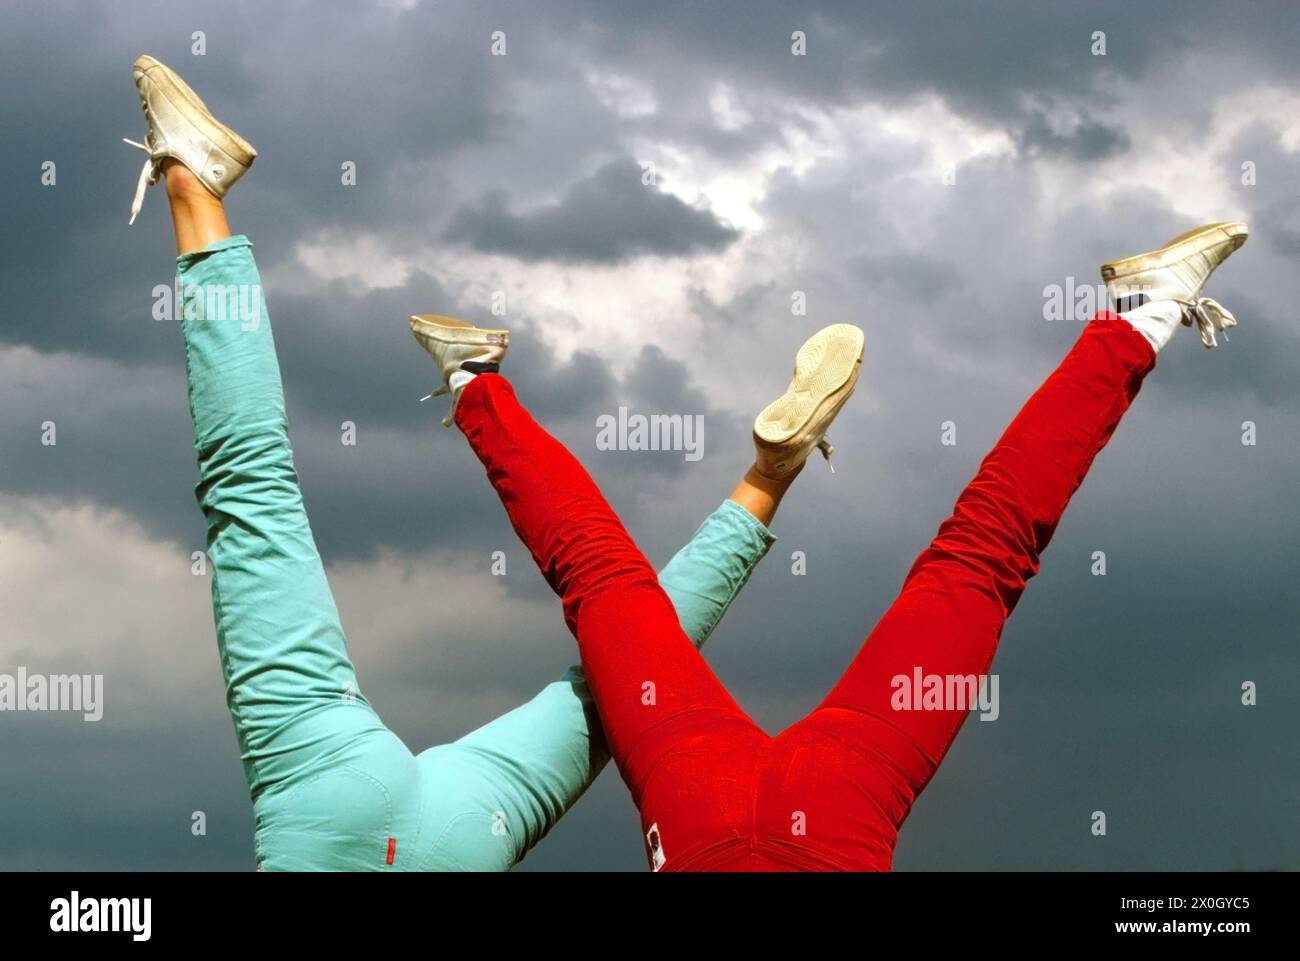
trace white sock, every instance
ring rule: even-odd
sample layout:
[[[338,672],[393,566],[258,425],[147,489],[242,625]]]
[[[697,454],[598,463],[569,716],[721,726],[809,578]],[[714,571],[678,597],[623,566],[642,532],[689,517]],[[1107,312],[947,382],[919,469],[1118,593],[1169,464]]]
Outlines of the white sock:
[[[1119,315],[1127,321],[1150,342],[1157,353],[1169,342],[1182,322],[1183,308],[1178,302],[1171,300],[1155,300]]]
[[[468,371],[458,369],[450,374],[448,381],[449,388],[454,393],[461,389],[477,376],[477,375]]]

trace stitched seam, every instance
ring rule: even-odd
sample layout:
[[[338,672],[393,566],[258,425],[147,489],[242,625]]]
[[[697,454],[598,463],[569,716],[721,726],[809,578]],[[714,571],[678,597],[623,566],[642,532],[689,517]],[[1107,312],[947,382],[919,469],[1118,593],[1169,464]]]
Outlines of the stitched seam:
[[[448,821],[434,842],[429,853],[422,861],[418,870],[426,870],[434,859],[440,856],[453,863],[459,871],[472,873],[477,870],[466,865],[454,855],[450,853],[439,854],[439,847],[445,839],[460,822],[476,818],[484,819],[491,824],[493,820],[492,816],[479,812],[465,812],[454,817]],[[508,838],[513,841],[513,837],[509,833],[508,820],[506,827]]]
[[[723,709],[715,706],[701,706],[683,709],[667,717],[657,720],[643,730],[641,734],[629,747],[623,755],[624,759],[629,758],[641,745],[649,735],[660,727],[691,714],[702,713],[725,713],[730,717],[731,715]],[[737,719],[749,725],[754,731],[771,740],[770,736],[760,728],[753,721],[741,714]]]

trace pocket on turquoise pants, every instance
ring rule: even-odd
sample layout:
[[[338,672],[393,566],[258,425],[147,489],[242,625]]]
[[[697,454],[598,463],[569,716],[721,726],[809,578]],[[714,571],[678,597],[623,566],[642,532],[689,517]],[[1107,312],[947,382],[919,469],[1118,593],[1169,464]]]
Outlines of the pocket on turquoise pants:
[[[505,827],[506,822],[500,811],[490,812],[473,811],[456,815],[444,823],[434,843],[432,852],[420,870],[435,872],[505,872],[512,868],[519,857]]]
[[[332,764],[298,782],[267,791],[255,803],[256,830],[255,845],[259,871],[348,871],[413,870],[426,859],[427,851],[423,849],[432,839],[422,835],[423,795],[420,772],[411,753],[391,734],[357,747],[348,760]]]

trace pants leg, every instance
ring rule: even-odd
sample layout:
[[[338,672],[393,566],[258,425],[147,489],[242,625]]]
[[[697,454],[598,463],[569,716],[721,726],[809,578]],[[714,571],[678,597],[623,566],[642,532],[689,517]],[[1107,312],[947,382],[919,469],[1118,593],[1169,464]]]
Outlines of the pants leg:
[[[485,811],[491,819],[467,818],[456,827],[473,835],[463,841],[448,837],[444,845],[453,849],[461,868],[489,870],[499,859],[498,844],[484,836],[484,824],[508,834],[513,850],[512,863],[521,860],[588,788],[609,760],[604,734],[582,667],[574,667],[530,701],[450,744],[437,747],[419,757],[432,779],[463,798],[458,807]],[[704,521],[692,538],[659,574],[659,581],[673,606],[685,635],[698,648],[702,646],[774,540],[767,528],[736,503],[727,500]],[[469,798],[463,789],[469,783],[483,797]]]
[[[702,524],[690,540],[659,573],[658,579],[674,608],[683,631],[697,648],[701,648],[747,582],[755,567],[776,540],[766,526],[733,500],[725,500]]]
[[[201,479],[195,491],[206,520],[216,634],[227,697],[258,822],[258,857],[270,867],[383,867],[389,833],[415,834],[401,800],[412,790],[415,768],[411,753],[387,730],[358,689],[339,619],[304,509],[290,449],[279,370],[260,280],[247,237],[235,236],[178,259],[189,396]],[[340,840],[335,860],[321,839]]]
[[[841,803],[853,834],[875,829],[888,835],[889,848],[913,801],[934,773],[970,710],[896,710],[894,678],[912,679],[917,668],[925,675],[982,677],[988,672],[1004,623],[1020,597],[1072,496],[1154,365],[1155,355],[1147,341],[1123,319],[1106,311],[1092,320],[1061,364],[1029,400],[984,461],[929,547],[919,556],[906,579],[901,594],[866,641],[853,663],[817,710],[788,733],[794,738],[816,735],[850,745],[858,755],[882,759],[871,794],[872,807],[853,800],[847,786]]]
[[[659,757],[677,745],[682,721],[707,718],[757,731],[719,682],[682,629],[672,605],[651,568],[583,468],[562,445],[540,428],[518,402],[510,384],[500,375],[483,374],[463,388],[455,419],[483,464],[506,509],[515,530],[562,601],[566,623],[577,639],[585,674],[600,715],[609,749],[638,806]]]

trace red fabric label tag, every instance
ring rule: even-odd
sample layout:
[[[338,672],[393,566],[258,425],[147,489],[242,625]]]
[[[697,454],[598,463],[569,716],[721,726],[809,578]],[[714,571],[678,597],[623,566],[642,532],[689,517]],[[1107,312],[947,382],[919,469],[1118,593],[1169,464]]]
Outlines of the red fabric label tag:
[[[397,842],[395,838],[389,838],[388,845],[386,863],[391,866],[394,862],[396,846]]]

